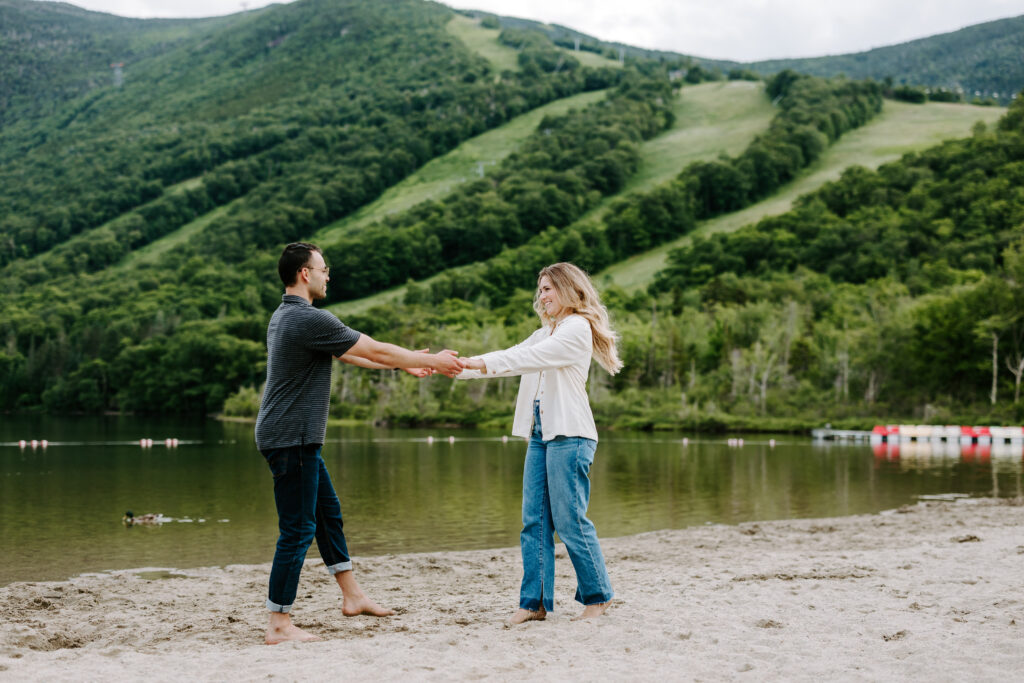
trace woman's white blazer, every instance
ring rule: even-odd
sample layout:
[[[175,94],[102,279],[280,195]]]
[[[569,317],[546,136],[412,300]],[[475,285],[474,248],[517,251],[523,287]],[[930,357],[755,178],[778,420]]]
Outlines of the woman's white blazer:
[[[546,326],[539,329],[518,345],[504,350],[491,352],[478,356],[486,364],[486,371],[464,370],[456,378],[463,379],[522,376],[516,402],[512,434],[529,440],[533,427],[533,402],[536,397],[540,400],[542,438],[546,441],[558,436],[577,436],[597,440],[597,432],[589,402],[586,386],[593,353],[592,330],[589,322],[581,316],[573,314],[563,318],[553,330]],[[543,393],[537,395],[543,374]]]

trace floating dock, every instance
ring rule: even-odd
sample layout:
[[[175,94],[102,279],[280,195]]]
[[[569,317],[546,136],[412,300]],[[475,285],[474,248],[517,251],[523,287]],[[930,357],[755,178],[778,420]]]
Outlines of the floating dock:
[[[829,428],[813,429],[811,435],[816,440],[843,441],[868,441],[873,433],[868,431],[848,430],[837,430]]]
[[[1007,427],[988,426],[924,425],[878,425],[872,431],[870,438],[871,443],[930,442],[958,443],[964,445],[977,444],[982,445],[998,443],[1024,444],[1024,427],[1019,426]]]
[[[870,431],[822,429],[812,430],[812,437],[817,440],[856,441],[866,440],[873,444],[911,442],[958,443],[963,445],[1003,443],[1024,444],[1024,427],[1018,426],[1009,427],[946,425],[877,425]]]

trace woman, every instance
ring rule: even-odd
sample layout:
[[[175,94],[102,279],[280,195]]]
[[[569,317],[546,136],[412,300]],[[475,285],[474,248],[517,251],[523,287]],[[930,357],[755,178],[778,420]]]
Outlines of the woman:
[[[598,617],[606,610],[613,594],[594,525],[586,516],[590,491],[589,472],[597,445],[597,433],[585,388],[592,357],[612,375],[623,367],[617,354],[616,337],[609,324],[607,313],[586,273],[571,263],[557,263],[541,270],[533,305],[543,325],[522,343],[508,349],[461,360],[465,369],[458,379],[521,376],[512,433],[528,440],[523,483],[523,524],[521,544],[524,571],[518,611],[509,619],[513,624],[543,619],[553,607],[554,567],[554,531],[565,544],[577,576],[576,600],[585,606],[580,618]]]

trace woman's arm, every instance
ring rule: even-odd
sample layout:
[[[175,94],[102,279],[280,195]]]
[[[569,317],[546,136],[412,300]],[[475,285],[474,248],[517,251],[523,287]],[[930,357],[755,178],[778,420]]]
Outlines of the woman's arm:
[[[478,369],[481,377],[515,376],[569,365],[592,353],[592,335],[589,323],[584,318],[574,317],[562,322],[551,335],[532,345],[520,345],[501,351],[492,352],[462,360],[464,366]]]
[[[471,357],[460,360],[465,370],[456,378],[463,379],[477,378],[486,376],[487,370],[484,361],[478,357]]]
[[[498,375],[486,374],[486,367],[480,356],[459,359],[464,370],[454,378],[462,380],[495,377]],[[538,339],[549,335],[548,328],[540,328],[524,340],[513,346],[505,350],[506,352],[526,347]],[[511,373],[503,376],[513,376]]]
[[[460,359],[460,363],[463,363],[464,367],[461,373],[455,376],[455,379],[460,380],[487,378],[488,376],[475,369],[469,367],[465,364],[479,359],[466,358]]]

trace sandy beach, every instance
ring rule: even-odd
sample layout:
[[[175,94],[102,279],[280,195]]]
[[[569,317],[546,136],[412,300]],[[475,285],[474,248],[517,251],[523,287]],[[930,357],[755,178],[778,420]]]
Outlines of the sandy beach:
[[[296,624],[325,638],[321,643],[262,646],[266,615],[262,605],[270,565],[154,571],[139,570],[85,575],[63,582],[15,583],[0,590],[0,680],[323,680],[354,677],[385,680],[516,679],[534,675],[544,679],[717,680],[1002,680],[1020,677],[1024,663],[1024,500],[965,499],[927,502],[879,514],[829,519],[777,521],[663,531],[602,540],[617,598],[606,616],[590,621],[571,621],[580,608],[571,598],[576,584],[564,548],[559,547],[555,611],[546,620],[509,628],[504,622],[516,605],[520,575],[518,548],[357,558],[357,575],[370,596],[399,613],[388,619],[342,617],[340,593],[317,560],[307,562],[294,615]]]

